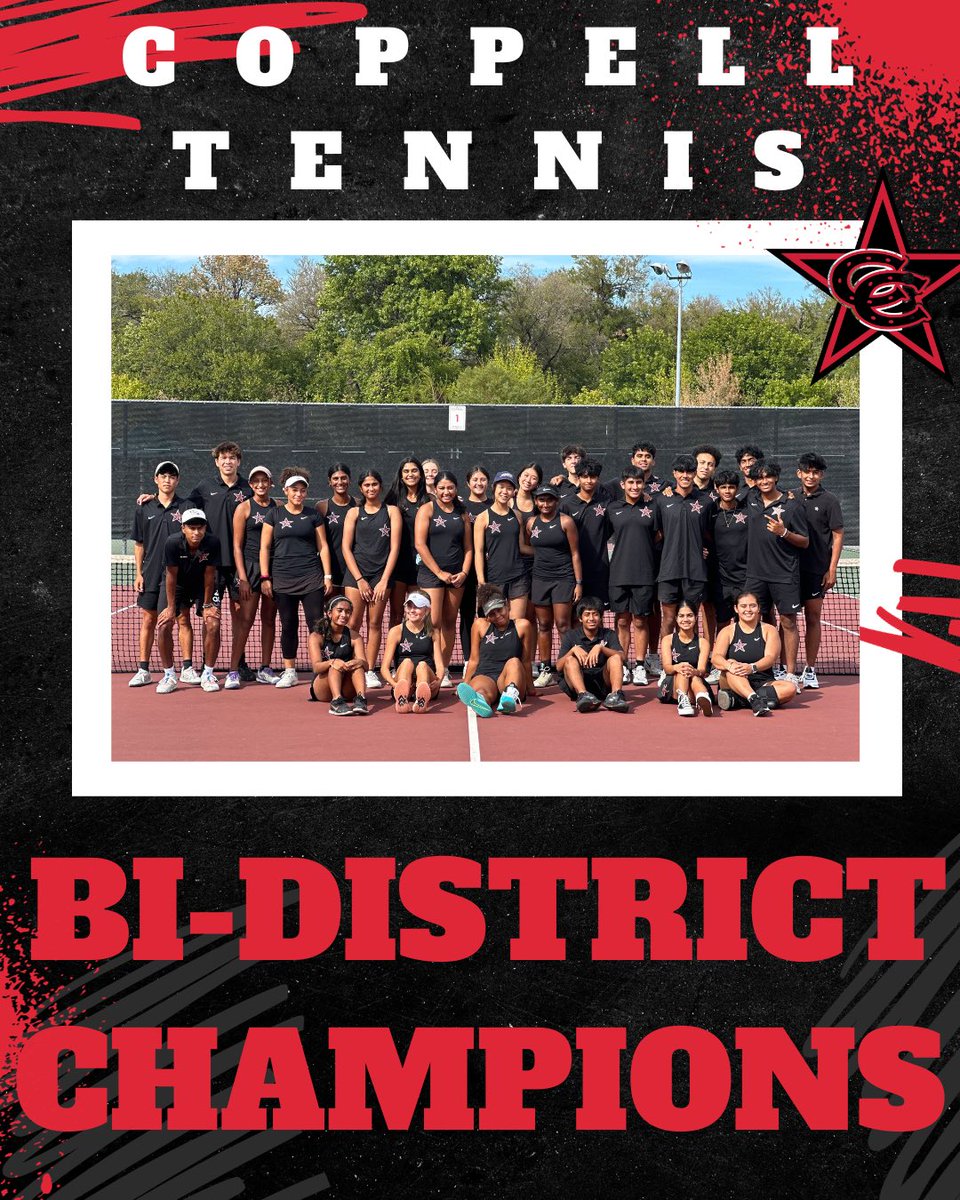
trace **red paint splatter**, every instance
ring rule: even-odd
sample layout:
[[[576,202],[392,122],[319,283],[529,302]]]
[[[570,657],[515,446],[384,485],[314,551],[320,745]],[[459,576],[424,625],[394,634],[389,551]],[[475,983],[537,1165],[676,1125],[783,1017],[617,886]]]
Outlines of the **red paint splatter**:
[[[41,1178],[40,1183],[40,1190],[43,1195],[49,1195],[53,1189],[53,1185],[51,1177],[49,1173],[44,1173]]]
[[[150,0],[94,0],[84,5],[65,0],[28,0],[22,3],[0,2],[0,17],[6,23],[0,30],[0,88],[5,104],[123,77],[122,53],[124,41],[134,29],[147,25],[171,28],[177,35],[176,50],[158,57],[178,63],[233,59],[238,36],[251,27],[266,25],[286,30],[359,20],[366,16],[366,8],[357,2],[283,3],[204,9],[194,12],[127,15],[151,6]],[[47,122],[140,130],[140,121],[135,117],[109,113],[70,110],[36,111],[0,109],[0,122]]]

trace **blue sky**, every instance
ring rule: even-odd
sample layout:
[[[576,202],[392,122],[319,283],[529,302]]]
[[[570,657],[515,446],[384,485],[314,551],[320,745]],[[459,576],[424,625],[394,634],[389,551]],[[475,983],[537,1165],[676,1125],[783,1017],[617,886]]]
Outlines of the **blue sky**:
[[[732,303],[766,287],[776,289],[789,299],[800,299],[805,293],[807,286],[801,277],[769,254],[734,256],[689,256],[681,249],[674,253],[659,251],[650,257],[665,262],[673,268],[678,259],[687,262],[693,271],[693,278],[684,290],[687,300],[699,295],[713,294],[723,303]],[[113,260],[114,269],[123,274],[138,270],[155,271],[175,270],[188,271],[198,260],[191,256],[146,256],[116,256]],[[569,256],[514,255],[503,257],[503,271],[510,276],[523,264],[528,264],[537,275],[573,265]],[[285,282],[296,261],[296,256],[267,256],[272,269],[281,281]]]

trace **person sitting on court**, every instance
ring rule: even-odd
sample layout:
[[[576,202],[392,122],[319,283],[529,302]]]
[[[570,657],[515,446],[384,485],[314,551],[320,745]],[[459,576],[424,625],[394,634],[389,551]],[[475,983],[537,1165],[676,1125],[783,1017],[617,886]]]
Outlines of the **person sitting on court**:
[[[735,621],[719,632],[712,656],[713,665],[721,671],[718,704],[723,711],[749,706],[757,717],[769,717],[775,707],[788,703],[797,694],[794,684],[788,680],[776,681],[772,669],[779,660],[780,638],[777,629],[772,625],[762,622],[758,597],[748,589],[738,596],[735,603]]]
[[[430,613],[430,599],[420,591],[414,591],[405,599],[403,621],[389,630],[385,644],[381,669],[388,685],[392,687],[396,711],[401,714],[413,713],[422,714],[439,692],[443,669],[443,657],[439,630],[433,626]]]
[[[533,684],[532,665],[534,646],[534,628],[528,620],[510,618],[508,601],[501,589],[491,583],[478,587],[478,608],[482,616],[475,621],[472,632],[470,657],[464,670],[464,680],[457,688],[457,697],[481,717],[491,717],[495,711],[508,715],[516,712]]]
[[[556,666],[561,674],[558,685],[575,702],[578,712],[590,712],[602,706],[612,711],[623,712],[629,710],[622,689],[624,655],[617,633],[602,626],[603,603],[598,597],[586,596],[577,605],[577,623],[564,633]]]
[[[710,644],[707,638],[699,636],[697,628],[697,613],[688,602],[684,601],[677,607],[675,632],[662,638],[661,654],[664,676],[658,688],[658,699],[665,704],[675,703],[680,717],[694,717],[698,709],[706,717],[713,716],[713,704],[710,690],[705,680],[708,670]]]
[[[219,684],[214,675],[214,669],[220,646],[220,598],[217,588],[218,573],[221,568],[221,552],[219,539],[209,531],[205,513],[202,509],[188,508],[182,514],[181,532],[167,538],[164,548],[166,606],[159,616],[157,627],[157,642],[164,674],[157,687],[157,693],[165,694],[177,689],[177,680],[173,664],[172,626],[180,614],[195,605],[197,613],[203,620],[203,668],[199,685],[206,692],[219,692]]]
[[[362,637],[349,627],[354,605],[343,595],[333,596],[327,603],[324,614],[315,623],[309,637],[309,656],[314,674],[308,697],[310,701],[329,702],[331,714],[336,716],[367,715],[369,711],[365,694],[366,659]]]

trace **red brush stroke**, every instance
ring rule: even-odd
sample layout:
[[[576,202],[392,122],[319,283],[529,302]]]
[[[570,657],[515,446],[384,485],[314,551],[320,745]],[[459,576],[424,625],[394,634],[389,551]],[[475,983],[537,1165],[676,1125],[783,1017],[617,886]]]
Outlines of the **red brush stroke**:
[[[960,648],[926,631],[914,627],[882,608],[878,608],[877,615],[902,635],[860,626],[860,640],[960,674]],[[944,598],[901,597],[898,607],[899,611],[920,613],[931,616],[954,617],[960,610],[960,601]],[[895,561],[894,568],[899,573],[960,581],[960,565],[907,559]],[[960,620],[952,619],[948,627],[948,635],[956,637],[960,636]]]
[[[213,61],[234,58],[237,37],[249,28],[264,25],[282,29],[312,27],[359,20],[367,15],[364,5],[350,2],[261,4],[205,9],[193,12],[129,14],[153,7],[148,0],[76,0],[30,0],[26,3],[0,3],[0,20],[13,23],[0,28],[0,86],[5,104],[123,77],[122,52],[125,40],[133,30],[148,24],[172,29],[177,35],[176,49],[162,59],[178,63]],[[0,108],[0,122],[45,122],[135,130],[142,128],[138,118],[118,114],[71,110],[29,111]]]

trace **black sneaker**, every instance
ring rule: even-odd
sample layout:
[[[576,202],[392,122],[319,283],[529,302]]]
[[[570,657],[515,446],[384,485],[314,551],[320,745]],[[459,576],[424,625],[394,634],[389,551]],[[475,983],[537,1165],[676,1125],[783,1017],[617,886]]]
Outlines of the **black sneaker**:
[[[769,717],[772,713],[769,705],[765,699],[755,692],[749,698],[749,703],[755,717]]]
[[[238,671],[241,682],[257,682],[257,672],[244,661],[239,664]]]
[[[603,701],[603,706],[609,710],[619,712],[623,712],[628,711],[629,706],[622,691],[617,690],[610,693]]]
[[[331,715],[340,716],[348,716],[354,714],[354,709],[343,697],[339,697],[331,702],[329,710]]]
[[[369,715],[369,710],[365,695],[358,695],[353,704],[352,710],[355,715]]]
[[[576,707],[578,712],[586,712],[593,711],[600,707],[600,700],[594,695],[587,692],[582,692],[577,695],[576,702]]]

